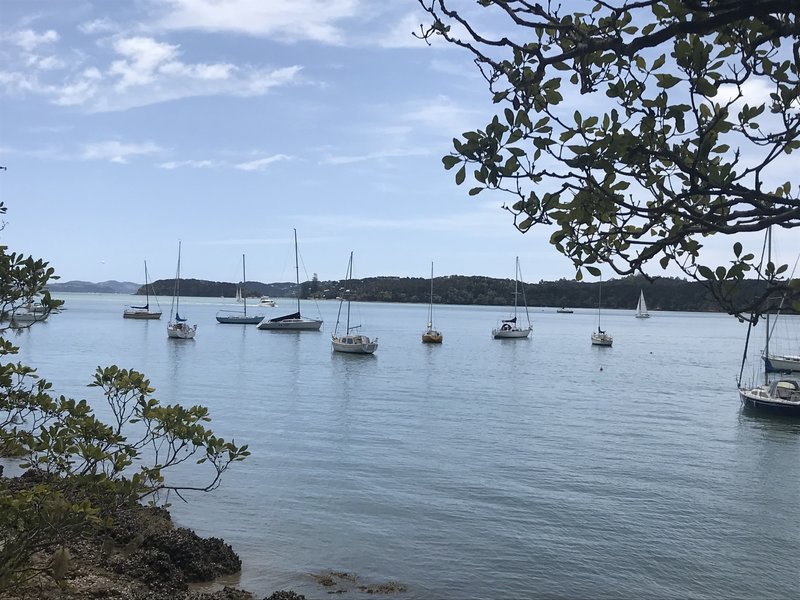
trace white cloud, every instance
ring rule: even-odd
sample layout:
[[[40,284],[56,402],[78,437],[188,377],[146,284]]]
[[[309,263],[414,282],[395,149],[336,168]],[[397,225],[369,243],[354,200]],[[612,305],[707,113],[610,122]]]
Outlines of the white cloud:
[[[79,31],[87,35],[89,35],[114,32],[119,30],[119,26],[114,22],[107,18],[100,18],[82,24],[78,26]]]
[[[98,69],[93,67],[86,69],[71,82],[58,87],[53,87],[54,104],[61,106],[79,106],[84,105],[97,96],[101,88],[103,76]]]
[[[185,160],[181,161],[170,161],[159,164],[157,167],[168,170],[173,170],[181,168],[193,168],[197,169],[208,168],[214,168],[223,166],[222,162],[210,160]]]
[[[128,158],[139,156],[148,155],[161,152],[162,148],[155,144],[150,142],[137,144],[131,143],[125,143],[115,140],[100,142],[84,145],[81,158],[85,160],[107,160],[111,162],[123,164],[128,162]]]
[[[266,169],[266,167],[275,162],[283,160],[291,160],[292,157],[282,154],[278,154],[272,156],[237,164],[234,166],[238,169],[246,171],[261,171]]]
[[[358,16],[361,11],[358,0],[293,0],[289,1],[241,0],[227,0],[223,3],[216,0],[168,0],[153,5],[161,14],[154,26],[168,30],[194,29],[208,31],[228,31],[263,37],[272,37],[287,41],[311,40],[331,44],[343,43],[343,34],[338,24],[344,20]]]
[[[71,73],[68,77],[58,80],[53,70],[67,66],[58,56],[36,56],[32,54],[20,57],[22,61],[15,70],[0,71],[0,89],[7,93],[34,94],[49,97],[54,105],[80,107],[92,112],[116,111],[190,97],[223,95],[245,97],[264,95],[277,87],[286,86],[298,82],[302,66],[292,65],[273,69],[224,63],[194,63],[183,60],[181,46],[162,42],[150,37],[134,36],[114,38],[110,47],[115,56],[107,66],[92,65]],[[39,35],[37,39],[57,39],[54,35]]]
[[[389,158],[400,158],[404,157],[429,155],[430,151],[423,149],[408,149],[404,150],[394,150],[377,152],[360,155],[342,156],[330,156],[320,161],[320,164],[336,165],[351,164],[361,162],[386,159]]]
[[[155,80],[158,68],[168,62],[173,61],[178,57],[178,46],[158,42],[151,38],[135,37],[116,40],[114,46],[115,51],[125,58],[112,62],[109,72],[112,76],[119,76],[115,86],[118,91],[125,91],[129,86],[149,84]]]
[[[67,65],[62,59],[54,55],[46,56],[40,56],[32,54],[28,56],[26,62],[28,67],[42,71],[49,71],[63,68]]]
[[[59,34],[53,30],[48,30],[41,34],[31,29],[27,29],[14,32],[7,36],[10,41],[27,52],[30,52],[42,45],[52,44],[58,41],[60,38]]]
[[[10,93],[43,93],[45,90],[38,80],[34,73],[27,73],[0,71],[0,86]]]

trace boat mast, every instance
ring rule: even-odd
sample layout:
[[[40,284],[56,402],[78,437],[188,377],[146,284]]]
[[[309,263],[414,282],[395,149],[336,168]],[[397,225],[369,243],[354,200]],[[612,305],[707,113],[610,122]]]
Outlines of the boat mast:
[[[525,291],[525,284],[521,274],[521,269],[519,265],[519,261],[517,256],[517,270],[519,282],[521,285],[522,291],[523,301],[525,308],[527,321],[529,330],[532,328],[529,313]]]
[[[514,316],[515,322],[514,320],[515,328],[517,325],[516,319],[517,315],[518,293],[519,262],[518,256],[517,255],[515,266],[515,281],[514,304]]]
[[[598,299],[598,333],[602,332],[601,327],[601,323],[600,319],[601,315],[602,295],[602,278],[600,278],[599,286]]]
[[[770,324],[770,303],[768,297],[767,302],[766,312],[765,345],[763,361],[765,361],[764,370],[764,381],[765,385],[769,383],[769,378],[766,363],[769,359]],[[771,245],[772,241],[771,230],[771,225],[767,231],[767,255],[768,265],[772,263],[771,254]]]
[[[348,294],[347,299],[347,306],[346,329],[346,334],[349,335],[350,331],[350,313],[351,305],[349,289],[344,292]],[[349,288],[350,282],[352,278],[352,271],[353,251],[351,251],[348,268],[347,283],[348,288]]]
[[[245,255],[243,252],[242,259],[243,273],[243,277],[241,289],[241,293],[243,304],[244,314],[245,318],[247,316],[246,307],[246,294],[244,288],[246,280],[245,261]]]
[[[181,242],[179,239],[179,248],[176,275],[175,293],[176,309],[175,314],[176,320],[180,320],[179,313],[179,302],[180,294],[179,290],[180,276],[181,252]]]
[[[429,315],[428,324],[428,328],[431,329],[433,328],[433,317],[432,319],[433,311],[433,263],[432,261],[431,266],[430,294]]]
[[[296,270],[297,297],[297,312],[300,313],[300,299],[301,291],[299,285],[299,269],[298,252],[297,243],[296,228],[294,228],[294,238]]]
[[[149,310],[149,299],[148,278],[148,273],[146,259],[144,262],[145,279],[146,299],[147,297],[146,304],[146,310],[150,311]]]

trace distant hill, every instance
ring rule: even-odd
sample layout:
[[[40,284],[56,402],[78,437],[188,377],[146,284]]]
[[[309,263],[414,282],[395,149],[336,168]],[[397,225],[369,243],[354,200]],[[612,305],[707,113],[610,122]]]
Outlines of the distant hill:
[[[640,290],[644,290],[649,310],[692,311],[719,311],[718,303],[701,284],[676,278],[660,278],[651,283],[640,275],[603,281],[603,309],[635,309]],[[434,303],[441,304],[482,305],[506,306],[513,305],[514,280],[453,275],[434,278]],[[350,299],[367,302],[424,303],[429,302],[430,280],[426,278],[384,276],[353,280],[346,284]],[[557,281],[523,284],[528,307],[544,307],[597,308],[599,283],[562,279]],[[51,292],[79,292],[145,294],[144,285],[128,282],[109,281],[98,283],[71,281],[48,285]],[[192,279],[181,279],[181,294],[185,296],[234,298],[236,294],[237,283]],[[299,287],[292,282],[263,283],[249,280],[245,285],[247,297],[256,298],[265,295],[273,297],[297,297]],[[300,298],[334,299],[341,295],[346,282],[313,280],[300,283],[299,290]],[[163,279],[152,282],[152,289],[157,295],[171,297],[174,286],[174,279]],[[736,292],[742,297],[751,298],[764,283],[746,279]]]
[[[48,289],[52,292],[70,292],[93,293],[107,293],[130,294],[136,294],[142,284],[131,282],[121,282],[114,280],[97,283],[84,281],[74,280],[73,281],[48,283]]]
[[[190,279],[181,279],[180,291],[182,296],[213,297],[235,298],[236,294],[237,283]],[[254,281],[246,281],[244,286],[247,297],[258,297],[266,295],[273,297],[291,297],[296,295],[297,284],[285,282],[267,284]],[[151,293],[161,296],[172,296],[174,288],[174,279],[161,279],[152,283]],[[132,293],[145,294],[144,286],[140,287]]]

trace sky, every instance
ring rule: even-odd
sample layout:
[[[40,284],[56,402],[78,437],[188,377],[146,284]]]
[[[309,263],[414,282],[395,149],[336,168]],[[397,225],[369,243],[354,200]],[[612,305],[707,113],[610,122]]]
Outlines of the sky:
[[[143,281],[143,263],[146,259],[151,280],[174,277],[179,239],[182,245],[182,277],[238,282],[243,254],[247,256],[247,279],[266,282],[294,280],[293,229],[297,228],[302,280],[315,274],[324,281],[344,278],[349,252],[354,251],[354,276],[429,276],[433,261],[435,274],[513,277],[516,255],[526,282],[575,277],[571,262],[548,245],[549,231],[535,228],[523,235],[514,228],[502,195],[467,196],[469,185],[457,186],[440,161],[460,133],[485,126],[495,111],[485,84],[465,51],[439,43],[429,46],[411,35],[429,20],[415,0],[178,0],[3,0],[0,21],[0,166],[0,198],[8,209],[0,240],[12,250],[48,260],[62,279]]]

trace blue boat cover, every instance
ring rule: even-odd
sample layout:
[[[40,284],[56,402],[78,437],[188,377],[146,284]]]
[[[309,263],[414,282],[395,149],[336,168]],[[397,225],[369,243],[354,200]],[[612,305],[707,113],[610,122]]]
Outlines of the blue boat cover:
[[[300,319],[301,317],[300,312],[296,312],[291,314],[275,318],[269,320],[269,322],[281,322],[285,320],[296,319]]]

